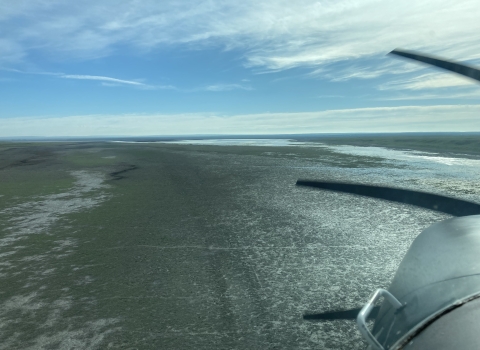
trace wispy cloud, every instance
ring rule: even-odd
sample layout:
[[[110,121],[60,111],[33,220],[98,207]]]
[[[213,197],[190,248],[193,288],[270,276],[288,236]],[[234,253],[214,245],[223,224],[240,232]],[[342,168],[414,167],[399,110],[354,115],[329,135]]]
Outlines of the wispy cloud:
[[[0,70],[3,71],[17,73],[23,73],[21,74],[26,73],[20,70],[6,67],[0,67]]]
[[[317,98],[342,98],[346,96],[343,95],[318,95]]]
[[[443,73],[430,73],[403,79],[394,80],[383,84],[379,86],[379,90],[420,90],[433,89],[457,87],[473,87],[477,88],[476,83],[474,80],[458,75],[452,74],[448,74],[441,72]]]
[[[398,101],[431,100],[470,100],[476,100],[480,101],[480,95],[478,89],[471,91],[455,92],[453,93],[449,91],[436,91],[428,93],[413,92],[409,93],[404,93],[391,95],[387,97],[382,97],[374,98],[371,100],[384,101]]]
[[[81,75],[68,75],[62,74],[58,77],[68,79],[89,80],[102,81],[101,85],[104,86],[113,87],[117,86],[128,85],[136,87],[147,90],[180,90],[172,85],[154,85],[146,84],[141,82],[130,80],[119,79],[110,77],[103,76]]]
[[[108,77],[103,76],[85,75],[60,75],[61,78],[69,79],[88,80],[93,80],[112,83],[117,84],[122,84],[138,86],[147,87],[148,85],[136,81],[126,80]]]
[[[175,86],[171,85],[153,85],[133,80],[127,80],[104,76],[90,75],[85,75],[67,74],[55,72],[40,72],[34,71],[32,72],[9,68],[0,68],[0,70],[23,74],[43,75],[54,76],[60,78],[66,79],[83,80],[87,80],[100,81],[102,86],[110,87],[125,86],[131,86],[147,90],[158,90],[162,89],[173,90],[178,90]]]
[[[272,70],[281,70],[296,67],[317,67],[334,62],[381,57],[395,47],[418,49],[459,59],[480,58],[480,22],[477,15],[480,10],[480,3],[476,0],[453,1],[449,0],[419,0],[414,3],[395,0],[341,0],[335,1],[319,0],[279,1],[267,0],[263,1],[251,0],[232,2],[219,0],[181,1],[106,1],[86,0],[75,2],[33,0],[26,3],[19,1],[1,7],[0,20],[3,38],[0,42],[0,50],[7,60],[27,60],[33,50],[76,59],[86,59],[111,55],[119,45],[145,51],[173,45],[185,45],[192,48],[216,46],[227,50],[240,49],[246,66]],[[22,23],[22,28],[18,28],[18,23]],[[367,77],[372,74],[364,72]],[[352,78],[360,77],[354,74]]]
[[[238,84],[216,84],[212,85],[209,85],[201,89],[208,91],[217,92],[236,90],[240,89],[241,90],[252,90],[251,86],[246,86]]]
[[[364,60],[354,64],[348,62],[348,61],[342,64],[334,64],[316,69],[308,74],[310,76],[314,76],[323,78],[333,82],[341,82],[356,79],[374,79],[386,75],[402,75],[424,69],[425,68],[417,64],[410,64],[396,60],[393,60],[389,58],[389,59]]]
[[[2,127],[0,131],[0,137],[29,136],[97,136],[122,135],[126,136],[157,135],[226,134],[270,134],[293,133],[381,132],[444,131],[465,131],[480,130],[480,105],[439,105],[435,106],[415,106],[364,108],[295,113],[275,113],[224,115],[212,113],[180,114],[168,115],[164,114],[102,115],[87,115],[60,117],[51,117],[9,118],[2,120]]]

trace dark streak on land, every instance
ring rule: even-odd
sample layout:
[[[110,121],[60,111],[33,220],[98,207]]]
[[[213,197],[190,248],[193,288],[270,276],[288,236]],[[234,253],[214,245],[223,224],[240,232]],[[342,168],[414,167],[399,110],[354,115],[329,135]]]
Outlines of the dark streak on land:
[[[132,171],[137,169],[139,168],[135,165],[127,165],[127,168],[125,168],[121,170],[113,172],[112,171],[109,175],[114,178],[111,180],[119,180],[125,178],[125,176],[119,174],[124,174],[127,172]]]
[[[43,149],[34,149],[27,147],[26,149],[14,147],[15,148],[9,148],[2,151],[4,154],[8,152],[8,156],[4,156],[0,155],[0,162],[9,162],[11,163],[1,167],[0,166],[0,170],[10,168],[26,166],[35,165],[45,162],[52,157],[52,153],[50,151]],[[26,150],[29,154],[28,156],[25,156]],[[19,159],[15,160],[16,156],[20,156]]]

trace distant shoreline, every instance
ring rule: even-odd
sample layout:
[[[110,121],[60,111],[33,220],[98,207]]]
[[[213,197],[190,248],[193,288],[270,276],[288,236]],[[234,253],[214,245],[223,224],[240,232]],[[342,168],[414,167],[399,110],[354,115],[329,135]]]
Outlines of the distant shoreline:
[[[297,134],[263,135],[192,135],[170,136],[114,137],[34,137],[0,138],[0,143],[60,143],[64,142],[85,143],[120,142],[135,144],[148,143],[155,143],[162,144],[166,147],[183,144],[189,147],[212,147],[216,141],[224,141],[226,144],[215,146],[241,146],[238,141],[252,141],[248,146],[274,147],[287,146],[284,141],[312,143],[319,143],[331,146],[339,146],[344,145],[362,147],[381,147],[395,150],[440,153],[447,156],[476,159],[480,159],[480,132],[437,132],[427,133],[420,132],[416,133],[369,133],[347,134]],[[203,143],[198,141],[213,141]],[[187,141],[192,141],[191,146]]]
[[[371,137],[379,138],[386,137],[414,137],[425,136],[429,137],[436,136],[476,136],[480,137],[480,131],[478,132],[403,132],[381,133],[320,133],[298,134],[244,134],[232,135],[226,134],[214,135],[173,135],[163,136],[159,135],[143,136],[53,136],[49,137],[31,136],[5,137],[0,137],[0,142],[18,142],[22,141],[29,142],[46,142],[63,141],[70,142],[74,141],[79,142],[124,141],[146,142],[163,141],[196,140],[221,139],[293,139],[297,140],[312,139],[358,138]]]

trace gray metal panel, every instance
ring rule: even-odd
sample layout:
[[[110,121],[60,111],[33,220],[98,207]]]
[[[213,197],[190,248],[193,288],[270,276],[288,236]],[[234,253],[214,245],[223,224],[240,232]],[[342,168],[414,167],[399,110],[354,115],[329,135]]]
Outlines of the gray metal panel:
[[[433,323],[420,333],[402,349],[409,350],[418,350],[433,349],[440,350],[463,349],[480,349],[480,338],[479,334],[480,316],[480,299],[475,299],[456,309],[444,315]]]
[[[387,349],[424,322],[443,310],[453,306],[457,302],[480,292],[480,215],[445,220],[440,223],[432,225],[421,233],[415,240],[401,263],[389,290],[400,302],[408,304],[398,315],[394,315],[394,311],[388,303],[383,303],[374,325],[373,332],[383,346]]]

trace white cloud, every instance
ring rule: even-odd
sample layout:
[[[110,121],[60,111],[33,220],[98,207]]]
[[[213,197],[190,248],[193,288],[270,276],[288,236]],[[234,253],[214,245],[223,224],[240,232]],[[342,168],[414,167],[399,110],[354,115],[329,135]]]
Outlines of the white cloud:
[[[147,85],[139,82],[114,78],[102,76],[84,75],[60,75],[61,78],[71,79],[88,80],[94,80],[106,82],[116,84],[123,84],[139,86],[147,86]]]
[[[14,63],[19,61],[23,59],[25,55],[24,48],[18,43],[16,41],[9,38],[7,39],[0,37],[0,62],[10,63]]]
[[[81,75],[68,75],[62,74],[58,77],[69,79],[90,80],[102,81],[102,86],[107,86],[111,87],[125,85],[129,85],[148,90],[166,89],[167,90],[179,90],[175,86],[169,85],[151,85],[131,80],[126,80],[109,77],[103,76]]]
[[[346,96],[342,95],[338,95],[332,94],[334,95],[330,95],[326,94],[328,95],[319,95],[315,97],[319,98],[323,98],[321,99],[326,98],[328,99],[333,98],[343,98]]]
[[[195,48],[206,46],[214,46],[226,49],[241,49],[247,66],[273,70],[284,69],[302,66],[315,67],[334,62],[365,58],[375,59],[398,47],[421,50],[459,59],[480,58],[480,22],[478,18],[480,3],[476,0],[419,0],[415,1],[381,0],[300,0],[296,1],[278,0],[255,0],[233,1],[216,0],[182,1],[165,0],[160,2],[152,0],[137,1],[91,0],[68,2],[57,0],[19,0],[0,5],[0,24],[2,28],[0,47],[9,46],[7,59],[25,59],[32,51],[40,51],[45,54],[80,59],[96,58],[114,53],[120,45],[127,45],[139,50],[148,50],[170,45],[185,45]],[[370,76],[369,72],[362,72],[363,76]]]
[[[205,87],[204,90],[215,92],[228,91],[240,89],[243,90],[252,90],[252,88],[248,86],[244,86],[239,84],[213,84],[215,85],[210,85]]]
[[[147,90],[165,89],[172,90],[180,90],[174,86],[170,85],[152,85],[133,80],[128,80],[109,77],[105,76],[89,75],[83,75],[67,74],[51,72],[31,72],[8,68],[4,68],[0,67],[0,70],[23,74],[46,75],[67,79],[100,81],[102,86],[112,87],[128,85]]]
[[[309,73],[308,75],[327,79],[334,82],[340,82],[355,79],[374,79],[387,74],[394,75],[406,74],[407,73],[416,72],[424,68],[419,65],[397,60],[390,57],[382,57],[382,59],[361,61],[360,63],[353,63],[348,61],[342,64],[336,64],[324,67],[318,68]]]
[[[480,100],[480,96],[478,88],[472,91],[457,92],[453,93],[449,91],[436,91],[428,93],[421,93],[417,92],[409,93],[403,93],[392,95],[387,97],[383,97],[375,98],[372,100],[383,101],[401,101],[424,100],[440,99],[447,100],[445,99],[454,100],[464,99],[475,100]]]
[[[474,87],[478,91],[477,83],[473,80],[456,74],[451,74],[441,72],[443,73],[430,73],[405,79],[394,80],[379,86],[379,90],[420,90],[441,88],[460,87]]]
[[[93,115],[58,117],[42,117],[4,118],[0,130],[0,137],[31,136],[110,136],[116,135],[131,136],[154,135],[228,134],[270,134],[293,133],[333,133],[342,132],[347,133],[370,132],[449,131],[480,131],[480,105],[440,105],[438,106],[416,106],[365,108],[296,113],[272,113],[237,115],[198,114],[152,115]]]

